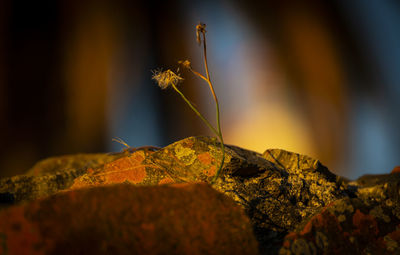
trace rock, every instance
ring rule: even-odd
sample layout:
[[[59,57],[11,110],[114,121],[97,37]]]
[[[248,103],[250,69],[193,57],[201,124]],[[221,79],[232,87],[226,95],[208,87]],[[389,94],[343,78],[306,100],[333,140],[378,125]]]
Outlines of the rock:
[[[85,157],[81,154],[74,156],[52,158],[44,161],[35,166],[30,172],[40,173],[35,175],[22,175],[0,180],[0,194],[8,194],[15,203],[32,200],[54,194],[62,190],[127,182],[135,184],[146,185],[200,181],[210,182],[220,163],[221,152],[218,141],[214,138],[202,137],[190,137],[172,144],[156,152],[145,150],[139,150],[132,153],[127,152],[112,158],[107,154],[97,154],[100,159],[96,160],[92,155],[85,156],[91,160],[85,164],[81,159]],[[226,146],[226,158],[224,166],[224,172],[236,175],[250,175],[260,167],[266,167],[273,168],[274,166],[264,159],[257,153],[249,151],[233,146]],[[59,163],[65,162],[66,166]],[[105,162],[102,166],[100,161]]]
[[[285,238],[280,254],[400,254],[400,217],[398,204],[388,202],[384,203],[380,203],[376,201],[367,203],[361,199],[347,197],[336,201],[321,210],[318,214],[313,217],[301,231],[289,233]]]
[[[125,157],[120,158],[96,168],[90,168],[82,175],[75,179],[72,185],[67,189],[76,189],[86,187],[122,183],[126,183],[146,185],[153,185],[161,183],[163,184],[170,183],[175,183],[174,179],[168,182],[162,180],[168,179],[168,174],[160,167],[149,162],[149,157],[155,152],[144,150],[140,150],[132,153]]]
[[[106,163],[110,162],[122,157],[129,155],[129,151],[126,150],[120,153],[104,153],[82,154],[68,155],[53,157],[46,159],[42,160],[37,163],[28,171],[26,175],[38,176],[71,170],[94,168],[100,167]]]
[[[282,150],[268,150],[261,156],[264,160],[263,165],[257,164],[254,174],[250,175],[246,168],[239,168],[231,174],[224,175],[218,183],[217,189],[233,197],[235,201],[243,205],[254,225],[256,235],[261,245],[261,251],[267,253],[277,253],[282,243],[283,238],[289,231],[293,231],[322,208],[335,200],[348,196],[345,186],[346,182],[332,173],[318,161],[306,156]]]
[[[212,186],[217,190],[232,198],[245,209],[255,227],[256,234],[260,242],[265,246],[261,250],[279,250],[280,244],[284,235],[298,227],[302,222],[310,218],[320,209],[331,202],[348,195],[344,185],[345,181],[332,173],[318,161],[302,155],[281,150],[269,150],[263,155],[227,144],[224,169],[219,179]],[[167,182],[210,182],[219,165],[222,154],[218,142],[215,138],[201,137],[191,137],[172,144],[156,152],[146,155],[144,151],[139,151],[127,157],[119,159],[91,172],[85,174],[77,178],[71,188],[78,188],[90,185],[99,185],[126,182],[143,185],[152,185]]]
[[[400,173],[396,169],[387,175],[366,175],[354,181],[350,181],[331,172],[317,160],[307,156],[278,149],[270,149],[261,154],[231,145],[227,145],[224,165],[220,176],[214,184],[211,181],[220,164],[222,153],[217,139],[208,137],[189,137],[154,152],[147,150],[126,151],[112,158],[106,154],[99,154],[99,158],[88,156],[91,161],[84,165],[82,156],[68,159],[67,167],[50,162],[54,167],[42,167],[50,171],[39,170],[42,174],[37,176],[27,175],[0,180],[0,200],[7,205],[33,200],[62,192],[70,192],[76,190],[127,183],[137,186],[156,186],[161,184],[202,182],[211,184],[212,188],[226,195],[242,207],[249,218],[259,245],[259,253],[264,254],[276,254],[280,253],[297,254],[330,253],[341,252],[347,247],[356,254],[372,251],[387,253],[397,252],[399,208]],[[372,235],[362,227],[364,223],[372,224],[379,231]]]
[[[66,192],[18,206],[8,208],[0,212],[0,220],[0,254],[258,254],[258,248],[249,220],[240,206],[236,205],[232,200],[205,184],[184,184],[172,186],[168,185],[140,187],[127,184],[120,184]]]
[[[279,254],[342,254],[346,253],[351,254],[400,254],[400,248],[400,173],[393,173],[384,175],[365,175],[353,182],[348,183],[348,188],[353,190],[353,197],[349,196],[342,199],[337,200],[325,207],[315,214],[310,221],[304,222],[306,225],[297,231],[292,232],[287,235]]]
[[[97,168],[108,162],[110,162],[122,157],[129,155],[129,151],[125,151],[121,153],[107,154],[103,153],[91,154],[81,154],[53,157],[40,161],[29,170],[28,170],[26,175],[20,175],[8,178],[0,179],[0,208],[9,205],[25,201],[29,201],[48,196],[69,188],[77,177],[82,175],[92,168]]]

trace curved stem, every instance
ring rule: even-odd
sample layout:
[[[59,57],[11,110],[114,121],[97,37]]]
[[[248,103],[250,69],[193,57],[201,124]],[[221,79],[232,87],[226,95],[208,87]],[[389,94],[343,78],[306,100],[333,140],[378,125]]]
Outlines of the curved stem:
[[[204,61],[206,73],[207,80],[206,80],[208,83],[213,96],[217,104],[218,104],[218,100],[216,96],[215,92],[210,79],[209,69],[208,68],[207,53],[206,42],[205,31],[203,31],[203,39],[204,57]]]
[[[208,83],[208,82],[207,78],[206,78],[201,74],[193,69],[190,69],[190,71],[191,71],[196,75]]]
[[[172,86],[175,90],[183,99],[189,106],[202,120],[218,137],[219,135],[218,131],[210,124],[210,123],[197,109],[184,95],[176,86],[176,85],[172,83]]]
[[[207,80],[206,80],[209,86],[215,101],[216,105],[216,113],[217,123],[218,135],[217,135],[221,143],[222,157],[220,166],[217,172],[214,176],[211,182],[212,183],[214,183],[218,178],[221,171],[223,167],[225,156],[225,148],[223,139],[222,134],[220,122],[220,115],[219,104],[218,99],[215,93],[210,77],[209,69],[208,68],[207,51],[206,42],[205,31],[202,31],[203,37],[204,60],[204,62],[206,73]]]
[[[206,42],[205,31],[202,31],[203,37],[203,41],[204,57],[204,61],[206,72],[207,79],[210,81],[210,77],[208,67],[207,57]],[[214,95],[216,94],[214,93],[213,93]]]

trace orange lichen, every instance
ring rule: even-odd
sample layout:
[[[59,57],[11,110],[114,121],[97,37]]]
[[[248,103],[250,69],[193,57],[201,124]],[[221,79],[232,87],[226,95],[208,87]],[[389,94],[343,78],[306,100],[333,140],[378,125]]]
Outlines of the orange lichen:
[[[211,164],[213,158],[212,157],[209,152],[206,152],[199,154],[197,157],[200,162],[205,165],[207,165]]]
[[[398,173],[400,173],[400,166],[396,166],[396,168],[395,166],[391,172],[391,174]]]
[[[128,181],[135,184],[140,183],[143,181],[147,174],[144,166],[139,166],[135,167],[131,167],[122,171],[120,170],[114,172],[110,172],[106,175],[105,182],[104,184],[117,183],[121,183],[127,181]]]
[[[302,235],[304,235],[310,233],[312,229],[313,225],[313,221],[309,221],[304,228],[300,233]]]
[[[83,188],[81,187],[92,186],[102,184],[121,183],[127,181],[135,184],[140,183],[144,180],[147,175],[146,168],[149,165],[142,164],[146,157],[145,151],[137,151],[129,156],[118,159],[112,162],[106,164],[102,167],[96,170],[90,169],[82,176],[76,179],[70,189]]]
[[[215,165],[211,165],[213,166],[209,166],[211,167],[203,171],[204,174],[209,177],[214,176],[216,173],[216,167]]]
[[[136,155],[137,156],[132,155],[132,157],[128,157],[124,158],[114,161],[112,165],[107,169],[105,170],[103,174],[105,178],[105,184],[112,183],[118,183],[122,182],[127,181],[134,183],[139,183],[143,181],[147,174],[146,171],[145,166],[140,164],[144,159],[143,157]]]
[[[360,234],[371,233],[375,235],[376,235],[380,232],[379,231],[376,220],[373,216],[362,213],[359,209],[357,209],[353,216],[353,225],[357,228],[352,232],[355,234]]]
[[[285,240],[282,245],[283,247],[288,248],[289,248],[291,243],[287,240]]]
[[[160,186],[162,184],[168,184],[176,182],[172,179],[173,178],[167,177],[164,178],[159,181]]]

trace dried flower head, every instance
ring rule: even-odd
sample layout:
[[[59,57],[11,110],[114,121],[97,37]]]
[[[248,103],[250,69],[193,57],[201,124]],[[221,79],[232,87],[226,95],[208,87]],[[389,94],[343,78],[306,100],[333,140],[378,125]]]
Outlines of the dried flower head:
[[[188,60],[183,60],[185,61],[178,61],[178,65],[179,64],[185,68],[190,69],[188,70],[192,69],[191,64],[192,63]]]
[[[163,71],[161,70],[157,71],[153,71],[153,79],[157,81],[158,85],[163,89],[164,89],[170,86],[177,92],[188,105],[197,115],[210,129],[210,130],[216,134],[220,142],[222,153],[221,162],[219,168],[214,176],[211,181],[211,184],[215,183],[219,176],[221,171],[224,167],[225,153],[225,147],[220,124],[219,106],[218,99],[215,93],[210,77],[207,60],[206,41],[205,29],[206,25],[200,22],[196,27],[196,31],[197,41],[201,45],[203,42],[204,57],[204,61],[206,76],[203,75],[192,68],[189,60],[178,61],[179,65],[189,70],[194,74],[202,79],[208,84],[215,101],[216,106],[217,128],[214,127],[198,110],[196,105],[191,102],[179,89],[176,85],[184,79],[179,76],[179,67],[176,73],[172,72],[171,70]]]
[[[160,88],[165,89],[169,87],[171,84],[176,85],[183,80],[183,78],[179,76],[179,75],[168,69],[167,71],[157,70],[153,71],[153,74],[152,79],[156,81],[158,84]]]
[[[199,22],[199,23],[196,27],[196,35],[197,41],[200,46],[201,42],[201,34],[203,34],[203,37],[206,31],[205,29],[206,25],[206,24]]]

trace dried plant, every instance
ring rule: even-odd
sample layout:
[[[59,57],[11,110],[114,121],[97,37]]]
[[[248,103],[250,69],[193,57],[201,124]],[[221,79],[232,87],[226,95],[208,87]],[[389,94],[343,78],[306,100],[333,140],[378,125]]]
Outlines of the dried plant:
[[[214,127],[198,110],[185,96],[178,88],[177,85],[183,81],[183,78],[178,74],[170,70],[163,71],[161,70],[153,71],[153,75],[152,77],[158,84],[162,89],[167,89],[165,88],[171,87],[178,93],[189,106],[200,118],[210,129],[214,133],[215,133],[219,140],[221,145],[222,155],[220,166],[213,178],[211,182],[214,183],[217,179],[223,167],[225,156],[225,150],[223,138],[221,130],[220,119],[220,115],[218,99],[215,93],[213,85],[211,81],[208,66],[207,58],[206,37],[205,35],[206,31],[205,29],[206,25],[200,22],[196,27],[196,33],[197,41],[199,45],[203,44],[204,58],[204,64],[205,68],[206,76],[203,75],[192,68],[189,60],[179,61],[180,66],[187,69],[197,76],[202,79],[208,84],[216,105],[216,110],[217,128]]]

